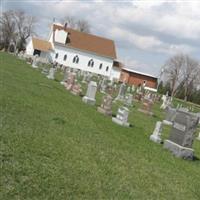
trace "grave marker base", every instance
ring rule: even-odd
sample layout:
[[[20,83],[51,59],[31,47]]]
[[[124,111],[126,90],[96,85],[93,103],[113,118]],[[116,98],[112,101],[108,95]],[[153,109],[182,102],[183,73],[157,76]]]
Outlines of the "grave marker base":
[[[193,160],[194,155],[194,151],[193,149],[184,147],[177,144],[169,140],[165,140],[164,142],[164,146],[162,146],[166,149],[167,149],[171,152],[172,152],[173,155],[177,157],[189,160]]]
[[[163,120],[163,124],[171,126],[173,125],[173,123],[169,121],[165,120]]]
[[[106,110],[101,107],[99,107],[98,106],[97,111],[105,115],[111,116],[112,115],[112,111],[110,111]]]
[[[117,124],[123,126],[128,127],[131,125],[129,123],[125,122],[122,121],[114,117],[112,117],[112,121]]]
[[[88,104],[91,105],[95,105],[96,101],[97,100],[89,98],[86,96],[85,95],[82,99],[83,102]]]
[[[153,112],[148,111],[143,109],[138,109],[138,111],[142,112],[149,115],[153,116]]]
[[[162,142],[161,138],[152,134],[150,137],[150,140],[156,143],[160,143],[159,144]]]

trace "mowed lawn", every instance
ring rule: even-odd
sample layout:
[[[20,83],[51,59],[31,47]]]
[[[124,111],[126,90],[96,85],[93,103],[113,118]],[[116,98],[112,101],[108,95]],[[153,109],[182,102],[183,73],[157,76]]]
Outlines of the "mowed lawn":
[[[48,80],[39,69],[34,69],[29,65],[13,56],[5,53],[0,53],[0,140],[1,174],[0,187],[2,200],[29,199],[41,200],[50,199],[134,199],[184,199],[189,200],[200,199],[200,141],[194,141],[194,147],[196,158],[193,162],[180,159],[174,157],[160,145],[152,142],[148,139],[154,128],[156,121],[163,119],[164,113],[160,111],[158,104],[154,106],[155,117],[151,117],[137,111],[140,104],[136,104],[131,109],[129,121],[133,127],[125,128],[113,123],[111,119],[97,112],[97,106],[90,106],[82,102],[80,97],[74,96],[69,92],[56,80]],[[97,93],[97,104],[100,104],[102,95]],[[169,128],[165,127],[163,137],[167,137]],[[118,106],[114,105],[114,114]]]

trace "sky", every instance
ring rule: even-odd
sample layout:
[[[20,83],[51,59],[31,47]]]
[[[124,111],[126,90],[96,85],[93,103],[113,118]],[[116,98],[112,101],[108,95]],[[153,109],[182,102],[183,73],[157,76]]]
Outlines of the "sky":
[[[186,53],[195,59],[200,60],[200,1],[176,1],[142,0],[138,1],[116,0],[100,0],[96,1],[88,0],[33,0],[1,0],[1,11],[12,10],[22,10],[26,12],[30,15],[34,16],[39,20],[36,29],[38,37],[47,38],[50,30],[50,25],[55,17],[57,23],[66,16],[71,16],[77,19],[83,19],[89,22],[91,29],[91,33],[114,40],[117,54],[118,60],[124,63],[126,67],[154,75],[159,75],[162,66],[169,58],[178,53]]]

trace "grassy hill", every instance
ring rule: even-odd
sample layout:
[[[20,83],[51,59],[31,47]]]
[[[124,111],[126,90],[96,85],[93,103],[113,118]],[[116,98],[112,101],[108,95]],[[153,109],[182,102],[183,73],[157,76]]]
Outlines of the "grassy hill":
[[[197,158],[194,162],[175,158],[168,151],[163,149],[162,145],[156,144],[150,141],[149,137],[154,128],[156,121],[163,119],[163,114],[160,110],[158,105],[154,106],[155,117],[147,116],[137,111],[138,103],[131,110],[129,121],[134,127],[128,128],[122,127],[112,123],[111,118],[104,116],[96,111],[96,106],[89,106],[83,103],[80,97],[74,96],[65,90],[58,81],[49,80],[38,70],[32,68],[24,62],[11,55],[4,53],[0,53],[0,145],[1,167],[1,199],[33,199],[37,200],[52,199],[164,199],[200,199],[200,153],[200,142],[195,140],[194,147]],[[167,137],[169,128],[165,127],[163,138]],[[100,104],[102,95],[97,94],[97,104]],[[115,113],[118,105],[114,105]]]

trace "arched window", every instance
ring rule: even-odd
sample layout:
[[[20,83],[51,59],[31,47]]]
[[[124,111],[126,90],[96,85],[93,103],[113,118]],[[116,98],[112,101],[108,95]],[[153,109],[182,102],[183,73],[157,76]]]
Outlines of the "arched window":
[[[73,63],[78,63],[79,61],[79,57],[76,55],[73,59]]]
[[[99,66],[99,69],[102,69],[102,62]]]
[[[109,69],[108,65],[106,68],[106,71],[110,70]]]
[[[64,61],[66,61],[67,57],[66,53],[63,58]]]
[[[94,62],[92,58],[90,61],[89,59],[88,66],[94,67],[92,66],[94,66]]]
[[[77,55],[76,59],[76,63],[79,63],[79,57]]]
[[[57,59],[59,54],[57,52],[55,55],[55,59]]]

